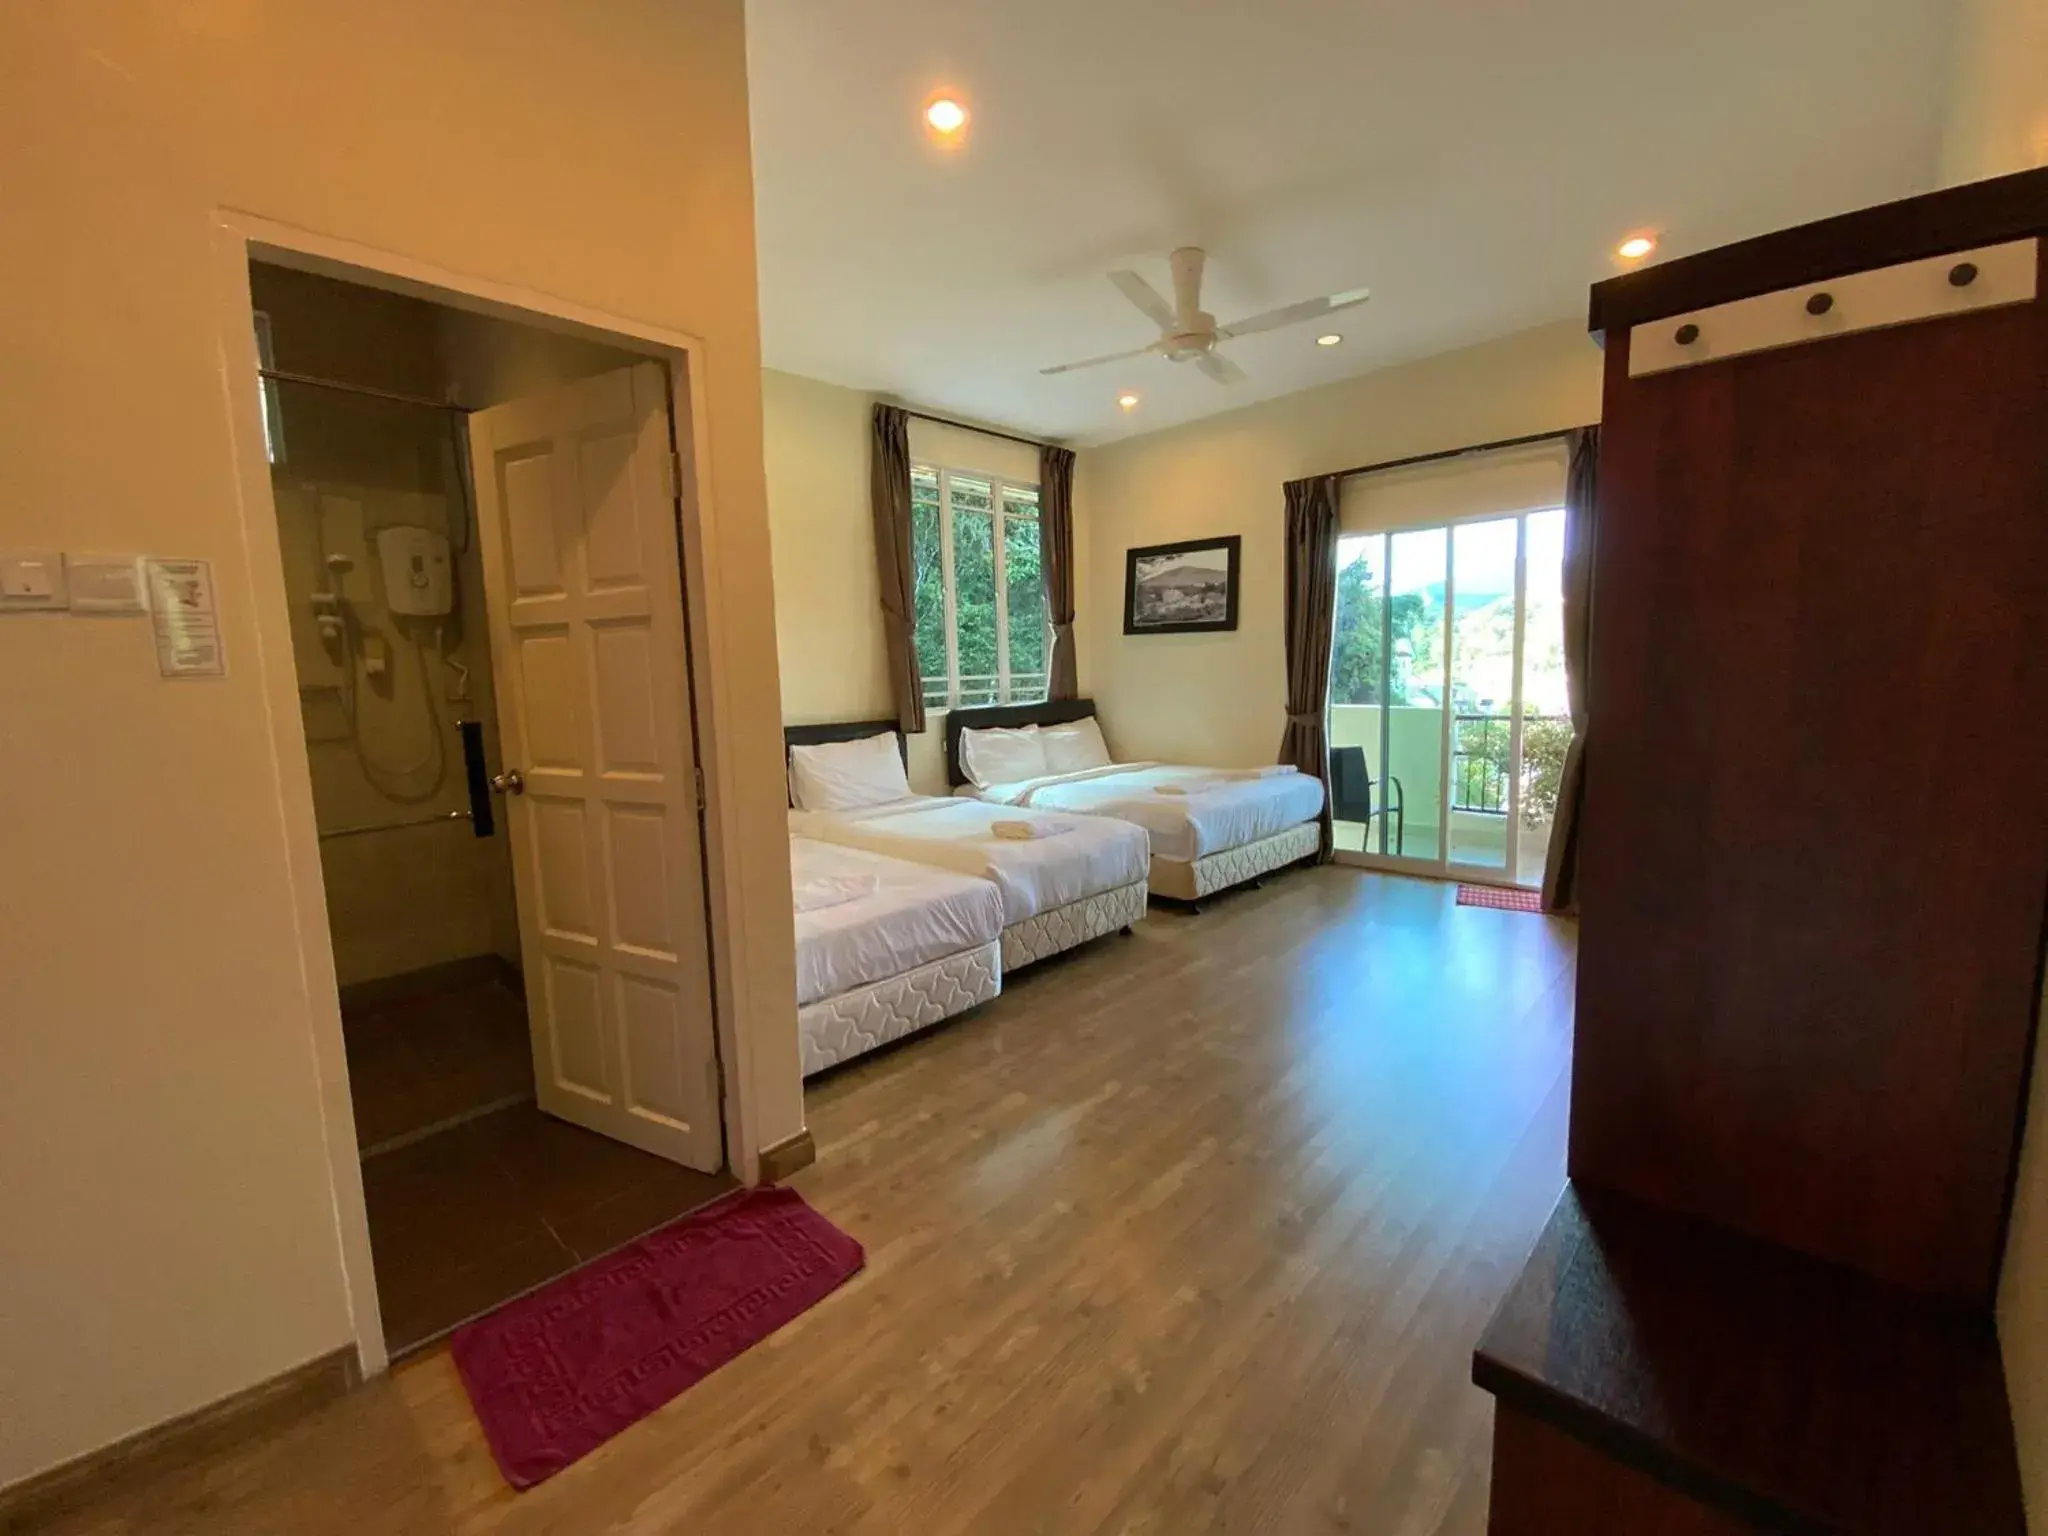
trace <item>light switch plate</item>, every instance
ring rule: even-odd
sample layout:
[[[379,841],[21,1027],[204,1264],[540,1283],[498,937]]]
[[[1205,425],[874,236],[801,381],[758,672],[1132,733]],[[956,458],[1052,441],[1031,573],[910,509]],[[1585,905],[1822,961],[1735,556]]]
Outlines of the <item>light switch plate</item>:
[[[138,555],[69,555],[65,561],[71,611],[75,614],[139,615],[148,611]]]
[[[0,552],[0,612],[61,611],[67,607],[67,586],[62,553],[55,551],[17,551]]]

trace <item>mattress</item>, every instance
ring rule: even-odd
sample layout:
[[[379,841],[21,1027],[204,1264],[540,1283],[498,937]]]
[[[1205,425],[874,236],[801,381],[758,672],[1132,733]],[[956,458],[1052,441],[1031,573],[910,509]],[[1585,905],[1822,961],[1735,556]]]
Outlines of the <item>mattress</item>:
[[[1004,971],[1010,972],[1119,929],[1130,927],[1145,917],[1148,899],[1148,885],[1143,881],[1076,901],[1006,927],[1000,940]]]
[[[906,973],[929,963],[983,947],[996,940],[1004,923],[1003,898],[988,880],[795,835],[790,843],[793,890],[822,882],[849,882],[848,890],[867,884],[869,893],[796,915],[797,999],[800,1007]]]
[[[965,798],[917,797],[854,811],[791,811],[790,828],[795,836],[881,854],[991,881],[1000,890],[1006,927],[1085,899],[1145,882],[1151,851],[1144,829],[1116,819],[993,806]],[[1033,821],[1055,833],[1027,841],[1006,841],[993,835],[992,822],[1011,819]]]
[[[1233,885],[1239,884],[1316,854],[1320,846],[1320,827],[1309,821],[1271,836],[1192,861],[1154,859],[1149,884],[1155,894],[1193,902]]]
[[[966,787],[961,794],[1004,806],[1068,811],[1123,820],[1146,829],[1153,858],[1189,862],[1253,843],[1320,816],[1325,792],[1319,779],[1300,773],[1281,773],[1259,778],[1232,779],[1220,769],[1136,762],[980,788]],[[1160,785],[1181,792],[1160,794]]]
[[[801,1072],[806,1077],[938,1023],[998,995],[1001,989],[1001,943],[993,941],[971,950],[938,959],[903,973],[809,1004],[798,1011]]]

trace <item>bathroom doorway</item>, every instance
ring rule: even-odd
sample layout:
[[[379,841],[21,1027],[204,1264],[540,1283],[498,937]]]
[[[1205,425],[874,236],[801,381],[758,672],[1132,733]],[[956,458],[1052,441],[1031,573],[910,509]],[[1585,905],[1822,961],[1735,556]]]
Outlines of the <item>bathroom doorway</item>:
[[[378,1299],[389,1351],[400,1354],[696,1207],[733,1186],[723,1169],[672,453],[665,366],[631,350],[259,260],[250,266],[263,415]]]

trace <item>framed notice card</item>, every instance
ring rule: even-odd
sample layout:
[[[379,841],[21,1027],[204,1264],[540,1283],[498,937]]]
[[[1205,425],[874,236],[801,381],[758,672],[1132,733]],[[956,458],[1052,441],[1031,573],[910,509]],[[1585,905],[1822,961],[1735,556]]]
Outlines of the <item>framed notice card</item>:
[[[211,565],[207,560],[150,558],[146,563],[149,597],[160,675],[166,678],[215,677],[225,675]]]

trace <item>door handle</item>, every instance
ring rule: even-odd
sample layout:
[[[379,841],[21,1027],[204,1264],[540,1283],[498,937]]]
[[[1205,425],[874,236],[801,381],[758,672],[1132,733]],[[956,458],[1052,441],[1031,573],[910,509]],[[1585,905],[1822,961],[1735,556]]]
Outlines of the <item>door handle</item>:
[[[491,776],[490,784],[493,791],[502,795],[518,795],[523,794],[525,786],[523,775],[515,769]]]
[[[490,779],[486,765],[481,721],[465,719],[458,722],[458,730],[462,744],[466,785],[474,836],[484,838],[493,835],[495,828]]]

